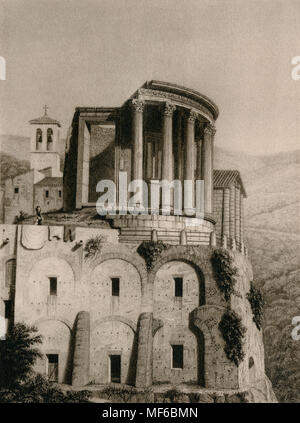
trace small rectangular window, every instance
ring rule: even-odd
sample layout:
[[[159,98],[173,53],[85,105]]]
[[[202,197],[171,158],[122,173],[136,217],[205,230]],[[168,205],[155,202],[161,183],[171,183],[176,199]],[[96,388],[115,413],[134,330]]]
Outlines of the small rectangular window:
[[[182,297],[183,295],[183,278],[181,277],[174,277],[175,289],[175,297]]]
[[[50,295],[52,295],[56,296],[57,294],[57,278],[55,277],[51,277],[49,278],[50,284]]]
[[[119,296],[120,290],[120,279],[118,278],[111,278],[112,284],[112,296]]]
[[[59,198],[63,197],[62,196],[62,191],[60,189],[58,192]]]
[[[47,189],[45,192],[45,197],[48,198],[49,196],[49,192]]]
[[[14,193],[17,194],[19,193],[19,188],[17,187],[14,188]]]
[[[11,317],[11,310],[12,312],[11,308],[12,304],[10,300],[6,300],[8,301],[4,301],[5,305],[5,319],[10,319]]]
[[[48,375],[49,381],[54,382],[58,382],[58,364],[59,358],[58,354],[49,354],[47,355],[48,363]]]
[[[172,368],[176,369],[183,369],[183,345],[172,345]]]

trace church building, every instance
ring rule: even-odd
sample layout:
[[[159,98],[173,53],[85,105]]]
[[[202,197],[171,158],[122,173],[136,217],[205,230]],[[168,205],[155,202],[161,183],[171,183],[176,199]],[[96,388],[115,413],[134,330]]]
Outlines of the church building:
[[[45,106],[45,112],[43,116],[39,118],[30,120],[31,131],[30,146],[30,170],[22,174],[12,177],[7,178],[4,182],[4,191],[2,203],[4,223],[13,223],[21,211],[27,215],[35,215],[35,208],[40,205],[42,212],[46,212],[61,209],[63,204],[63,182],[60,162],[59,147],[60,138],[59,134],[60,122],[47,115],[47,106]]]

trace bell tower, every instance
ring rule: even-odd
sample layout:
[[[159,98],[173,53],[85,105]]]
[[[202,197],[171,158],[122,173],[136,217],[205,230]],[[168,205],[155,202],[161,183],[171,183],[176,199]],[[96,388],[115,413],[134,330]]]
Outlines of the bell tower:
[[[61,127],[60,122],[47,115],[48,106],[44,105],[44,116],[30,120],[29,123],[31,126],[30,161],[31,169],[40,170],[51,168],[51,172],[50,173],[52,177],[62,177],[62,173],[60,170],[59,141],[59,128]]]

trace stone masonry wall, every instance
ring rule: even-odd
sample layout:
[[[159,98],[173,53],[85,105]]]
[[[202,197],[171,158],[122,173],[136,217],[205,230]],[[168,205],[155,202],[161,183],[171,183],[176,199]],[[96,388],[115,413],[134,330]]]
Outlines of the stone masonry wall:
[[[237,289],[242,297],[232,296],[231,306],[242,318],[243,323],[247,328],[244,348],[246,355],[244,362],[238,368],[225,356],[224,343],[218,325],[227,306],[215,280],[211,262],[212,246],[169,246],[153,264],[151,270],[147,272],[145,261],[136,253],[137,244],[118,243],[118,230],[94,228],[75,228],[74,240],[64,239],[64,227],[18,226],[18,235],[16,239],[16,226],[1,224],[0,233],[11,240],[0,249],[3,262],[10,257],[17,257],[15,320],[37,325],[44,338],[42,349],[45,358],[37,363],[37,370],[47,372],[46,354],[59,354],[59,381],[70,383],[74,356],[71,346],[76,336],[76,321],[78,314],[84,310],[90,314],[89,366],[83,372],[86,381],[107,384],[110,380],[110,354],[121,354],[121,383],[135,384],[138,368],[139,382],[142,387],[142,374],[146,375],[144,384],[163,382],[173,385],[184,383],[201,384],[210,389],[240,389],[251,385],[264,378],[262,338],[252,319],[252,313],[246,295],[249,290],[252,277],[251,266],[246,257],[237,252],[233,255],[238,270]],[[184,364],[183,369],[171,369],[171,345],[183,344]],[[97,236],[101,236],[101,245],[94,257],[86,258],[84,248],[88,239]],[[174,277],[183,277],[183,298],[174,296]],[[120,279],[120,296],[112,297],[111,280],[114,276]],[[57,277],[57,296],[49,295],[49,277]],[[1,298],[6,298],[8,294],[3,287],[5,277],[2,273]],[[77,360],[77,369],[82,370],[85,365]],[[142,315],[147,317],[143,326],[140,321]],[[153,338],[149,336],[153,312],[152,332]],[[249,367],[250,360],[255,365]]]

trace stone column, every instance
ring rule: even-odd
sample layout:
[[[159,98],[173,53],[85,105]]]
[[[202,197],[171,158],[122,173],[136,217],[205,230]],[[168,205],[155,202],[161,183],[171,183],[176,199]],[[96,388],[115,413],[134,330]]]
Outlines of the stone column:
[[[200,139],[198,139],[196,143],[197,149],[197,155],[196,164],[197,162],[196,169],[196,178],[197,180],[201,180],[202,174],[201,170],[202,156],[202,140]]]
[[[225,188],[224,190],[223,199],[223,223],[222,234],[228,238],[230,235],[230,209],[229,211],[230,205],[230,192],[229,188]]]
[[[152,178],[153,170],[153,161],[152,159],[153,155],[152,142],[150,141],[147,142],[146,161],[146,177],[147,179],[151,179]]]
[[[240,188],[236,186],[235,191],[235,229],[236,239],[237,243],[240,243]]]
[[[163,135],[162,158],[162,180],[166,180],[171,181],[173,180],[173,136],[172,131],[173,119],[173,114],[176,108],[173,104],[166,103],[163,110]]]
[[[182,138],[182,112],[178,111],[176,123],[176,141],[177,147],[176,168],[176,173],[175,177],[180,180],[184,179],[183,178],[183,170],[184,154]]]
[[[133,154],[132,158],[133,164],[133,179],[137,179],[142,180],[143,178],[143,118],[144,102],[137,99],[133,99],[132,102],[133,115],[132,118],[132,125],[133,147]]]
[[[212,124],[207,124],[204,130],[204,137],[202,145],[202,178],[204,181],[204,202],[205,200],[204,206],[205,214],[212,214],[213,210],[213,141],[215,132],[215,128]]]
[[[229,215],[230,222],[229,229],[230,233],[230,237],[233,241],[235,238],[235,187],[233,184],[230,188],[230,205],[229,203],[230,217]]]
[[[161,180],[173,181],[173,172],[174,168],[173,159],[173,114],[176,108],[173,104],[165,103],[163,110],[163,133],[162,148],[161,171]],[[167,201],[162,195],[162,209],[168,209],[173,206],[173,190],[171,190],[170,197]]]
[[[79,117],[78,140],[77,166],[77,177],[76,186],[77,184],[76,193],[76,208],[79,209],[81,208],[83,204],[88,202],[89,178],[89,172],[90,140],[90,135],[84,118]]]
[[[195,187],[194,188],[195,173],[194,165],[195,161],[195,121],[197,117],[197,113],[191,109],[187,117],[185,131],[185,152],[184,175],[184,180],[189,180],[193,181],[193,192],[191,193],[193,197],[193,208],[195,205],[194,193]]]
[[[240,239],[241,243],[244,243],[244,199],[242,193],[240,196]]]

